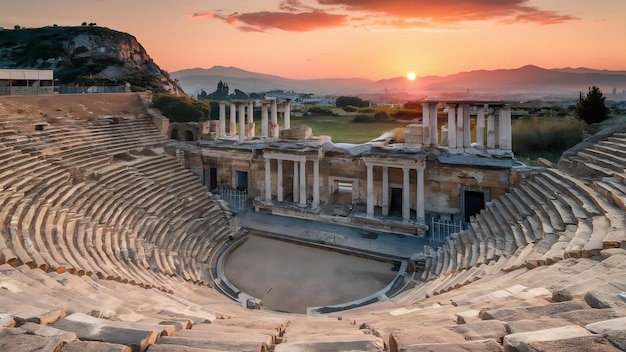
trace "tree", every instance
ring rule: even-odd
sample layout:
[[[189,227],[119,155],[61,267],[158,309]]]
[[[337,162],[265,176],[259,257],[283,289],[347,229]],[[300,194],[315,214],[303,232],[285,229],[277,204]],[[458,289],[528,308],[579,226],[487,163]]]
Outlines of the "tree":
[[[336,99],[336,104],[335,102],[336,107],[344,107],[349,105],[361,108],[370,106],[369,105],[369,101],[362,100],[362,99],[358,97],[348,96],[341,96]]]
[[[605,106],[605,102],[606,98],[597,86],[591,86],[586,94],[583,98],[582,91],[579,95],[579,98],[575,110],[575,116],[589,124],[602,122],[608,118],[608,113],[609,109]]]

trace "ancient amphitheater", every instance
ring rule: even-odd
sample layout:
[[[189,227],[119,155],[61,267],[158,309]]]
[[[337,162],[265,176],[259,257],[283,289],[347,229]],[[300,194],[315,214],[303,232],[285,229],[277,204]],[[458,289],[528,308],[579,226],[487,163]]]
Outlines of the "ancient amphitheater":
[[[450,237],[443,245],[428,251],[404,292],[382,302],[332,314],[305,315],[246,309],[215,289],[217,256],[232,238],[242,235],[225,203],[213,199],[198,179],[167,151],[168,138],[160,132],[139,95],[106,95],[8,97],[0,99],[0,218],[0,351],[466,351],[618,351],[626,348],[626,133],[617,132],[599,139],[558,166],[532,169],[522,174],[520,183],[486,204],[486,208],[472,218],[469,228]]]

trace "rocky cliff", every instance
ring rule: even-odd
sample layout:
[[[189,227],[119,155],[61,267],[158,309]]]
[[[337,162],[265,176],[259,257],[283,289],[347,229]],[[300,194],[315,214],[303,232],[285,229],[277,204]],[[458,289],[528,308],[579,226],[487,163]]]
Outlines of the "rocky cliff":
[[[181,86],[155,63],[135,37],[129,34],[97,26],[64,27],[53,26],[40,28],[21,28],[0,30],[0,68],[47,69],[54,70],[56,79],[62,84],[101,85],[130,83],[132,89],[140,91],[147,89],[157,92],[182,93]]]

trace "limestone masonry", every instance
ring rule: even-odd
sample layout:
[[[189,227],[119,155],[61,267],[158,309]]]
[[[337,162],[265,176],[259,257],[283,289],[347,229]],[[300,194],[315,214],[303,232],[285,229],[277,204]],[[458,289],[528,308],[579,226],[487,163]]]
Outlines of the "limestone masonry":
[[[151,108],[148,95],[126,94],[0,96],[0,351],[448,351],[626,351],[626,134],[622,127],[589,141],[585,148],[553,164],[530,168],[516,161],[511,152],[510,107],[503,101],[424,101],[422,122],[407,126],[403,144],[388,134],[362,145],[335,144],[304,126],[290,126],[290,102],[276,100],[223,102],[220,106],[220,119],[202,124],[172,124]],[[384,235],[399,242],[422,239],[430,244],[406,258],[412,268],[397,280],[396,290],[376,296],[376,303],[355,305],[346,310],[322,314],[290,314],[264,310],[261,297],[247,302],[222,282],[220,254],[246,236],[247,229],[241,226],[249,213],[280,224],[283,231],[290,218],[309,219],[312,229],[293,228],[293,235],[306,232],[319,244],[328,245],[324,224],[346,225],[370,244],[370,255]],[[254,124],[261,122],[261,136],[255,136]]]

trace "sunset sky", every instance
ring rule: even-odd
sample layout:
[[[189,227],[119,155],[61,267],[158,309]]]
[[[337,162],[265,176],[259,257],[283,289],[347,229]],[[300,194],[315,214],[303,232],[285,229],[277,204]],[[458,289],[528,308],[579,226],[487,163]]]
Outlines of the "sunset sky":
[[[481,69],[516,68],[530,63],[546,68],[583,67],[602,69],[626,70],[626,0],[620,0],[283,0],[19,0],[0,0],[0,27],[37,27],[51,25],[79,25],[84,21],[135,35],[157,64],[169,72],[196,67],[208,68],[217,65],[238,67],[246,70],[292,78],[339,78],[360,77],[374,79],[392,78],[414,72],[419,76],[452,74],[462,71]]]

